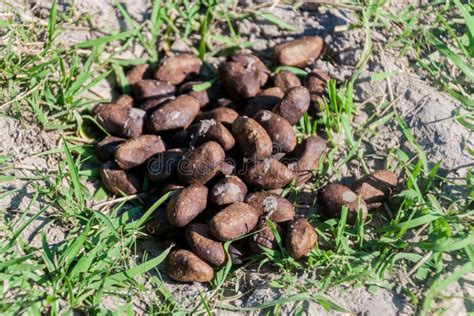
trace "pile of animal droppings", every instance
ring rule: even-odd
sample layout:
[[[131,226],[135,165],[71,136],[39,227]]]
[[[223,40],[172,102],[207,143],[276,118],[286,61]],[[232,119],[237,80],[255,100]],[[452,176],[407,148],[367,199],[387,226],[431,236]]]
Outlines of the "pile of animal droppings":
[[[183,282],[208,282],[213,278],[214,268],[222,266],[229,260],[238,265],[242,263],[248,253],[261,253],[262,248],[276,248],[275,231],[284,239],[287,252],[295,259],[303,258],[317,243],[317,234],[307,219],[295,215],[294,205],[280,194],[284,187],[291,184],[298,187],[310,180],[327,148],[326,140],[318,136],[297,137],[295,126],[305,114],[318,115],[319,101],[324,94],[329,76],[321,69],[313,69],[303,81],[291,71],[283,71],[273,74],[261,60],[253,54],[236,52],[218,67],[219,81],[199,81],[203,61],[191,54],[179,54],[165,57],[155,70],[145,64],[133,67],[127,75],[133,96],[122,95],[114,103],[97,105],[94,110],[97,120],[109,135],[96,144],[95,149],[101,162],[100,175],[102,182],[111,193],[118,195],[140,193],[145,177],[152,194],[157,198],[173,189],[175,193],[164,209],[160,207],[145,228],[148,233],[176,244],[178,249],[171,252],[167,260],[167,273],[172,279]],[[389,197],[397,183],[396,175],[386,170],[381,170],[359,180],[353,190],[340,184],[330,184],[323,188],[318,196],[319,208],[326,217],[339,217],[343,206],[349,207],[348,222],[353,224],[359,213],[366,217],[368,209],[377,207]],[[300,39],[280,44],[274,47],[274,64],[295,67],[308,67],[323,54],[324,42],[320,37],[305,37]],[[231,245],[227,255],[222,243],[233,239],[240,239]],[[270,219],[274,224],[274,230],[269,224]]]

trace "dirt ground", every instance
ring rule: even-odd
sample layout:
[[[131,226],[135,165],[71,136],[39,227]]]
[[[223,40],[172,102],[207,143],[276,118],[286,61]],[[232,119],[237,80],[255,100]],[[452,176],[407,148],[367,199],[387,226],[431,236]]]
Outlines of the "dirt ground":
[[[472,158],[466,153],[465,148],[474,146],[474,135],[453,121],[453,117],[460,106],[456,100],[438,90],[414,73],[406,58],[398,57],[397,52],[377,50],[364,68],[355,86],[355,101],[366,104],[358,108],[357,121],[364,122],[373,110],[373,106],[382,100],[393,101],[393,107],[407,122],[412,133],[427,155],[429,162],[433,164],[442,160],[442,174],[453,180],[465,176],[467,168],[474,165]],[[252,49],[263,58],[269,58],[270,49],[276,43],[302,35],[319,35],[324,37],[327,44],[326,58],[317,62],[315,66],[327,70],[332,77],[342,81],[350,78],[363,49],[364,33],[360,30],[335,32],[334,27],[347,24],[352,18],[349,10],[330,9],[309,5],[303,6],[304,10],[294,12],[290,6],[278,5],[272,8],[272,13],[297,27],[297,33],[282,32],[274,25],[255,19],[251,21],[244,20],[239,26],[241,36],[256,43]],[[55,163],[42,156],[32,155],[56,147],[56,136],[34,129],[23,129],[19,122],[13,119],[0,117],[0,154],[14,154],[18,167],[15,171],[16,176],[28,176],[31,168],[54,169]],[[326,294],[331,300],[355,314],[368,315],[397,315],[413,313],[411,304],[401,294],[380,288],[375,294],[364,288],[338,288],[329,290]],[[242,280],[246,283],[238,290],[250,292],[232,304],[240,306],[256,306],[278,297],[279,292],[269,288],[269,284],[276,275],[269,272],[245,271]],[[93,14],[95,26],[101,29],[123,29],[124,23],[108,0],[76,0],[75,5],[80,12]],[[385,152],[396,146],[407,147],[396,122],[390,122],[364,143],[366,152],[370,154],[381,150]],[[449,315],[461,315],[473,311],[473,306],[467,306],[461,296],[474,296],[473,275],[470,275],[448,289],[446,295],[456,294],[459,298],[444,302]],[[36,234],[39,228],[46,225],[49,231],[47,235],[49,243],[55,243],[65,238],[61,228],[48,225],[48,217],[55,209],[49,209],[24,233],[32,242],[39,241]],[[0,209],[6,209],[10,216],[18,216],[27,206],[34,193],[34,189],[25,189],[0,202]],[[168,287],[177,301],[182,301],[184,305],[192,305],[203,286],[181,285],[169,282]],[[48,0],[25,4],[24,17],[46,19],[52,2]],[[139,21],[148,16],[147,1],[122,0],[131,16]],[[73,44],[95,35],[86,32],[69,30],[60,35],[60,40],[66,44]],[[307,303],[304,309],[306,315],[320,315],[331,314],[315,303]],[[395,72],[395,76],[379,81],[370,81],[372,75],[385,71]],[[463,188],[452,185],[443,189],[454,196]],[[375,46],[388,40],[389,34],[377,34]],[[108,83],[103,83],[103,90],[97,92],[106,97],[112,93]],[[183,42],[177,41],[171,47],[176,50],[183,49]],[[11,187],[21,187],[24,181],[16,180]],[[283,311],[291,312],[293,307],[290,303]],[[68,5],[61,1],[60,9]],[[301,281],[307,276],[301,275]]]

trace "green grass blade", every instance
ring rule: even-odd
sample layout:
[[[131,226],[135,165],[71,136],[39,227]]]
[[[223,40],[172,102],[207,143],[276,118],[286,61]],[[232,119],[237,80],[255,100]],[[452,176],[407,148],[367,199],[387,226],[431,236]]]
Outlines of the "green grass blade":
[[[470,272],[472,272],[474,267],[472,262],[468,262],[462,266],[457,270],[450,275],[443,279],[441,275],[437,275],[434,282],[433,282],[428,290],[425,294],[424,298],[421,305],[421,315],[425,314],[431,307],[433,301],[436,297],[438,295],[450,285],[458,280],[463,276]]]
[[[342,243],[343,234],[345,229],[345,227],[347,220],[348,212],[348,208],[347,206],[343,206],[341,212],[341,217],[339,223],[337,227],[336,238],[336,244],[338,248]]]
[[[35,257],[35,253],[30,253],[26,255],[24,255],[24,256],[1,262],[0,263],[0,269],[4,269],[8,267],[16,265],[24,261],[29,260]]]
[[[131,29],[133,30],[129,30],[115,34],[110,35],[102,37],[95,39],[87,40],[77,44],[75,48],[81,48],[94,47],[106,44],[113,41],[119,41],[124,40],[134,35],[140,29]]]
[[[119,240],[120,238],[119,234],[115,227],[111,221],[106,215],[101,213],[102,212],[94,211],[95,216],[97,216],[100,220],[104,222],[104,223],[109,229],[112,234]]]
[[[203,305],[208,316],[212,316],[213,315],[210,308],[206,298],[203,296],[201,291],[199,291],[199,296],[201,304]]]
[[[325,310],[330,311],[334,311],[342,313],[346,313],[346,314],[350,313],[349,311],[338,305],[323,295],[317,294],[315,295],[314,296],[314,300],[324,308]]]
[[[428,33],[427,36],[428,39],[434,42],[435,47],[446,57],[452,61],[468,78],[471,82],[474,82],[474,71],[472,67],[471,67],[463,61],[459,55],[453,52],[450,48],[435,37],[432,34]]]
[[[98,251],[99,247],[95,247],[90,253],[85,256],[81,257],[71,270],[71,271],[68,276],[71,280],[72,280],[81,273],[87,272],[91,266],[95,258]]]
[[[73,186],[73,190],[76,197],[81,207],[84,207],[84,198],[82,190],[82,186],[81,186],[77,170],[69,148],[67,144],[66,140],[63,139],[63,151],[66,157],[66,163],[67,161],[69,175]]]
[[[239,311],[255,311],[268,308],[273,307],[277,305],[282,305],[294,302],[307,301],[314,301],[318,302],[321,301],[322,296],[318,295],[312,295],[307,292],[303,292],[305,293],[300,293],[292,295],[288,297],[281,298],[273,301],[252,307],[240,307],[229,305],[219,305],[218,307],[226,310]],[[338,308],[342,311],[349,312],[340,307]],[[339,306],[332,302],[331,306]]]
[[[206,36],[208,32],[208,28],[210,21],[212,17],[210,9],[212,8],[210,7],[209,7],[206,13],[203,17],[203,19],[201,23],[200,38],[198,53],[200,60],[204,60],[205,55],[206,51]]]
[[[221,287],[224,283],[226,279],[229,274],[232,267],[232,260],[230,260],[229,249],[230,245],[232,241],[226,241],[223,246],[226,256],[228,259],[225,266],[216,272],[214,278],[211,282],[211,286],[212,285],[215,291]]]
[[[31,217],[17,229],[12,237],[6,247],[1,250],[5,251],[11,248],[15,243],[18,238],[25,229],[43,213],[49,208],[49,204],[38,211],[35,215]],[[26,210],[27,213],[29,211],[28,210],[36,199],[37,199],[37,195],[35,195],[35,197],[30,201],[29,205]]]
[[[446,86],[446,91],[454,98],[460,102],[465,106],[470,109],[474,109],[474,99],[471,99],[457,92],[450,88],[451,87]]]
[[[43,259],[50,273],[53,273],[56,269],[56,264],[55,259],[53,253],[49,247],[45,232],[43,231],[41,235],[43,253],[42,254]]]
[[[52,41],[53,41],[56,29],[57,13],[57,1],[55,0],[52,4],[50,14],[48,20],[48,45],[51,45]]]
[[[88,84],[82,86],[82,88],[75,94],[79,94],[91,88],[101,81],[105,79],[112,71],[113,70],[109,70],[101,74],[95,78],[91,80]]]
[[[41,124],[41,125],[46,126],[48,123],[47,117],[39,105],[36,100],[28,100],[28,102],[31,106],[36,117]]]
[[[434,166],[430,172],[427,179],[424,190],[426,193],[429,190],[434,180],[441,165],[442,161],[440,159]]]
[[[432,222],[440,218],[442,216],[438,215],[427,214],[416,218],[415,219],[396,224],[390,225],[386,227],[378,228],[377,231],[380,232],[384,232],[396,230],[404,230],[424,225],[425,224]]]
[[[118,82],[123,94],[127,94],[130,95],[130,89],[129,85],[128,80],[122,67],[122,66],[119,65],[115,63],[112,63],[112,68],[113,68],[118,80]]]
[[[356,65],[356,68],[361,68],[369,58],[373,48],[372,38],[372,34],[371,30],[370,21],[371,10],[367,10],[363,12],[363,24],[365,33],[365,37],[364,46],[359,60]],[[375,1],[370,1],[370,7],[377,7],[372,3]]]
[[[417,143],[414,137],[408,128],[404,120],[398,115],[397,114],[396,118],[401,130],[405,137],[413,148],[414,148],[423,164],[424,170],[428,170],[428,164],[426,154],[423,150]]]
[[[452,239],[442,242],[437,241],[433,242],[425,242],[413,243],[412,246],[418,247],[425,250],[430,250],[436,252],[450,252],[462,249],[470,245],[474,244],[474,235],[469,235],[471,236],[454,241]]]
[[[172,248],[173,247],[169,247],[158,256],[150,260],[139,265],[129,269],[112,275],[107,278],[104,283],[104,288],[115,284],[124,282],[128,279],[132,279],[137,276],[142,274],[157,266],[165,260]]]
[[[202,91],[206,90],[212,86],[217,80],[217,78],[214,78],[212,79],[199,84],[193,86],[192,89],[194,91]]]
[[[94,221],[94,218],[91,218],[88,222],[86,226],[80,235],[76,237],[72,243],[68,246],[62,255],[59,262],[59,266],[64,266],[69,267],[71,263],[75,260],[77,255],[83,248],[83,246],[87,239],[87,237]]]
[[[162,24],[161,13],[162,9],[161,0],[156,0],[154,1],[153,2],[153,6],[151,16],[151,20],[152,26],[151,30],[152,38],[156,40],[156,38],[158,34]]]
[[[474,19],[472,15],[470,13],[467,7],[458,0],[454,0],[455,5],[458,7],[460,12],[463,17],[468,30],[469,30],[469,43],[471,56],[469,57],[473,57],[474,52]],[[471,5],[471,9],[472,11],[472,7]]]
[[[275,74],[276,73],[278,73],[282,71],[288,71],[293,73],[298,76],[302,76],[304,77],[308,76],[308,72],[307,72],[304,70],[296,67],[288,66],[279,66],[274,69]]]
[[[269,12],[257,12],[256,15],[277,26],[281,29],[286,30],[293,32],[295,32],[296,28],[292,25],[283,20]]]
[[[134,228],[137,229],[143,225],[157,208],[162,204],[170,197],[176,193],[175,191],[170,191],[165,194],[152,205],[145,213],[140,219],[132,223]]]

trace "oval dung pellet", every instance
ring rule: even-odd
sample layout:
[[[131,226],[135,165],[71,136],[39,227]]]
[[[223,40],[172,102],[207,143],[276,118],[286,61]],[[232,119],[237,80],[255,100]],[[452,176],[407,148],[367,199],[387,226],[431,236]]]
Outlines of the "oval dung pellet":
[[[254,160],[263,159],[269,157],[272,153],[272,141],[269,135],[261,125],[253,119],[243,116],[245,117],[240,117],[235,120],[232,126],[232,132],[243,153],[244,157]]]
[[[129,195],[135,194],[139,192],[141,183],[139,178],[133,173],[129,171],[120,169],[115,162],[106,162],[101,165],[99,169],[99,174],[101,181],[107,189],[107,190],[116,195],[120,196],[124,194]]]
[[[213,240],[210,234],[208,224],[196,223],[188,226],[186,230],[186,239],[191,249],[196,255],[209,264],[216,267],[222,266],[226,260],[226,255],[223,246],[222,242],[217,241]]]
[[[392,195],[398,182],[397,177],[394,173],[388,170],[384,169],[382,170],[378,170],[360,179],[356,182],[354,190],[356,194],[360,195],[367,205],[368,209],[378,208]]]
[[[217,205],[225,205],[237,202],[243,202],[245,197],[247,193],[247,187],[241,179],[236,176],[230,175],[224,177],[215,184],[210,192],[209,198],[211,202]]]
[[[117,149],[115,153],[115,160],[119,167],[126,170],[142,165],[144,163],[155,154],[165,151],[165,145],[162,140],[160,136],[152,135],[142,135],[134,139],[130,139],[120,145]]]
[[[255,116],[255,120],[266,130],[272,141],[273,147],[273,152],[279,152],[288,153],[292,151],[295,147],[297,143],[296,134],[291,125],[287,120],[280,116],[270,111],[263,110],[258,112]]]
[[[219,67],[219,73],[221,84],[232,99],[237,100],[247,99],[255,96],[260,90],[260,80],[257,69],[251,68],[246,68],[240,64],[235,62],[226,62]]]
[[[259,226],[257,230],[260,231],[253,235],[252,236],[249,243],[250,248],[253,253],[258,254],[262,253],[261,247],[272,249],[277,249],[278,247],[275,236],[272,230],[264,220]],[[283,238],[283,230],[281,226],[277,224],[275,224],[276,229],[279,235]]]
[[[297,180],[297,186],[301,186],[311,178],[314,170],[318,167],[319,160],[327,148],[326,140],[318,136],[312,136],[305,139],[295,147],[295,149],[284,158],[284,162],[295,175]]]
[[[150,79],[143,79],[145,80],[140,80],[135,83],[132,87],[132,91],[135,99],[139,100],[143,100],[148,98],[167,97],[174,96],[176,91],[176,87],[169,83],[161,81]]]
[[[287,167],[277,160],[269,158],[263,160],[257,161],[248,165],[244,172],[243,177],[247,184],[251,185],[257,188],[264,189],[278,189],[283,187],[290,183],[294,179],[294,175]]]
[[[135,138],[141,135],[143,131],[145,113],[146,112],[136,108],[115,104],[102,104],[101,106],[95,109],[97,121],[101,124],[102,127],[110,133],[121,137],[130,138]]]
[[[303,218],[301,218],[292,222],[288,227],[286,237],[286,248],[289,254],[295,259],[299,259],[306,255],[315,245],[317,241],[317,236],[313,228],[307,220]]]
[[[318,202],[325,216],[329,218],[340,218],[343,206],[347,206],[348,210],[347,221],[350,224],[354,224],[357,218],[359,206],[362,212],[362,220],[365,220],[367,213],[367,207],[363,199],[346,186],[339,184],[327,184],[318,194]]]
[[[247,203],[253,207],[258,211],[259,216],[263,216],[265,218],[270,218],[273,222],[277,223],[281,223],[293,220],[295,216],[295,211],[294,207],[290,201],[283,197],[274,193],[269,192],[265,191],[260,191],[248,194],[245,199],[245,203]]]
[[[213,119],[207,120],[202,120],[195,124],[191,125],[188,130],[188,134],[189,142],[192,146],[198,146],[206,142],[211,141],[215,141],[226,151],[230,150],[235,144],[235,140],[233,136],[227,128],[220,122]]]
[[[187,82],[182,85],[179,89],[179,94],[186,94],[191,96],[195,98],[199,101],[201,108],[202,108],[210,104],[213,104],[220,98],[224,95],[222,89],[219,85],[215,84],[208,88],[203,90],[194,91],[194,86],[204,83],[199,81],[193,81],[191,82]]]
[[[167,218],[172,225],[179,227],[184,227],[200,214],[207,206],[207,199],[208,191],[207,187],[199,185],[193,185],[185,188],[172,197],[166,208]]]
[[[224,150],[222,148],[219,144],[213,141],[209,141],[198,147],[187,152],[184,158],[178,166],[179,179],[184,183],[193,184],[204,184],[206,183],[217,174],[223,164],[225,156]]]
[[[199,112],[200,106],[198,101],[193,97],[186,95],[181,95],[156,109],[149,117],[146,122],[146,126],[149,132],[156,133],[172,130],[180,130],[187,129],[191,124]]]
[[[137,65],[133,67],[128,71],[126,75],[129,85],[132,86],[141,80],[146,79],[147,75],[149,75],[150,71],[150,68],[148,64],[140,64],[142,65]]]
[[[297,124],[303,115],[308,111],[310,104],[310,96],[309,92],[306,87],[296,87],[289,89],[274,110],[275,113],[285,118],[289,123],[293,125]]]
[[[235,62],[241,65],[246,69],[251,69],[256,72],[256,75],[258,79],[260,86],[264,86],[267,82],[270,71],[266,66],[257,56],[251,54],[240,52],[233,54],[229,59],[230,61]]]
[[[155,78],[161,81],[168,82],[174,85],[179,85],[184,81],[188,79],[193,75],[199,74],[202,65],[202,61],[194,55],[184,53],[173,56],[166,57],[155,70],[154,75]]]
[[[126,139],[114,136],[107,136],[94,145],[94,149],[98,157],[101,161],[107,161],[113,159],[116,148],[121,144],[126,141]]]
[[[302,38],[282,43],[275,46],[273,50],[273,57],[276,62],[281,65],[285,65],[297,67],[306,67],[311,62],[319,58],[323,52],[324,46],[324,40],[318,36],[307,36]]]
[[[256,227],[258,220],[258,215],[256,209],[245,203],[239,202],[230,205],[218,213],[210,220],[209,225],[210,230],[213,236],[219,240],[226,241],[234,239],[244,235],[252,231]]]
[[[276,87],[272,87],[262,91],[256,96],[248,100],[248,102],[244,110],[244,114],[249,117],[253,117],[261,110],[272,110],[281,100],[284,95],[284,93],[280,88]]]
[[[147,164],[147,177],[150,182],[157,183],[163,183],[173,175],[175,174],[179,163],[184,158],[185,150],[181,148],[173,148],[160,153],[159,153],[149,160]]]
[[[294,87],[296,87],[301,86],[301,82],[299,78],[293,73],[288,71],[282,71],[278,73],[277,73],[274,78],[274,85],[279,88],[284,92],[285,92]]]
[[[167,259],[167,273],[170,278],[176,281],[183,282],[210,282],[214,276],[214,271],[208,264],[190,251],[181,249],[182,250],[175,250],[170,253]]]
[[[195,120],[199,121],[200,120],[213,119],[222,123],[226,126],[231,126],[234,122],[239,116],[239,114],[233,109],[225,107],[219,107],[209,111],[199,113]]]

